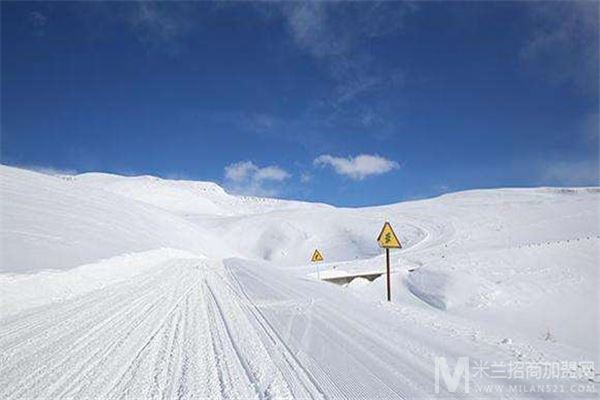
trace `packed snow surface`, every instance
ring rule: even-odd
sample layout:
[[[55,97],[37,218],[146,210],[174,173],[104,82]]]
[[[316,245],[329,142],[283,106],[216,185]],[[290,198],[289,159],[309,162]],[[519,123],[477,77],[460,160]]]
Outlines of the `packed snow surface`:
[[[509,384],[577,384],[589,391],[571,391],[559,397],[595,398],[598,392],[598,328],[600,245],[600,190],[596,188],[548,188],[476,190],[379,207],[349,209],[311,203],[229,195],[215,183],[91,173],[73,176],[52,176],[0,165],[0,397],[5,398],[303,398],[548,397],[545,391],[508,392]],[[444,385],[435,393],[434,357],[445,357],[452,366],[463,356],[480,363],[529,363],[534,366],[566,361],[575,376],[566,380],[496,379],[485,374],[472,375],[470,393],[461,386],[451,394]],[[371,282],[360,277],[343,286],[316,280],[316,265],[307,262],[316,247],[326,258],[319,266],[321,279],[383,270],[385,259],[375,240],[384,221],[391,222],[404,248],[392,251],[392,303],[385,302],[385,275]],[[473,386],[497,385],[490,393],[477,392]]]

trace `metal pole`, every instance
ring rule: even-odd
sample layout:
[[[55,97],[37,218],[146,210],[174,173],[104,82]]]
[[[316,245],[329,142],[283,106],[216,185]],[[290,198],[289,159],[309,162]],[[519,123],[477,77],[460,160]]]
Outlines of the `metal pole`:
[[[319,281],[320,279],[320,273],[319,264],[317,261],[316,265],[317,263],[317,277]]]
[[[386,247],[386,261],[387,287],[387,301],[391,301],[391,292],[390,271],[390,249]]]

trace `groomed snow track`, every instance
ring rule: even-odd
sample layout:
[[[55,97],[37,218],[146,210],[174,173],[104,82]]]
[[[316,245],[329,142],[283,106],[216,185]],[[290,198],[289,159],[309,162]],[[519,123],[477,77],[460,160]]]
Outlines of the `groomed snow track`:
[[[127,282],[104,288],[56,305],[41,307],[3,320],[0,338],[1,359],[0,368],[0,393],[2,398],[190,398],[259,398],[321,397],[318,389],[311,385],[311,379],[292,366],[285,377],[272,361],[268,351],[238,303],[239,299],[222,278],[222,264],[205,260],[180,259],[164,263],[152,271]],[[294,357],[285,353],[285,345],[275,342],[266,344],[279,349],[273,353],[285,359]]]
[[[442,349],[444,343],[434,343],[409,332],[399,322],[387,321],[387,311],[376,304],[358,303],[354,309],[344,306],[347,296],[323,283],[291,277],[284,273],[239,259],[229,259],[224,262],[199,259],[172,259],[128,280],[60,302],[27,310],[0,320],[0,398],[176,398],[233,399],[406,398],[423,397],[432,392],[431,371],[432,349]],[[355,311],[370,318],[364,321],[356,318]]]

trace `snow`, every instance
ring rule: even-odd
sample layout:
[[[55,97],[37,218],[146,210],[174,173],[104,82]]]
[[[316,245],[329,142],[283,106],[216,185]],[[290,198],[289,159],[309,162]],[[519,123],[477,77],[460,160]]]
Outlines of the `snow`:
[[[136,276],[147,272],[156,266],[174,258],[179,259],[198,258],[198,256],[188,252],[175,250],[167,248],[123,255],[114,257],[91,264],[83,265],[67,271],[59,270],[48,270],[33,274],[0,274],[0,309],[1,315],[6,316],[25,309],[55,302],[62,302],[77,296],[131,279]]]
[[[493,284],[477,276],[463,272],[451,272],[443,270],[425,268],[417,270],[409,275],[406,281],[408,289],[416,296],[422,300],[435,307],[445,310],[469,304],[479,307],[483,299],[494,298],[496,289]]]
[[[185,249],[196,253],[217,256],[231,253],[227,245],[199,227],[183,219],[155,207],[91,187],[79,185],[74,181],[9,167],[1,166],[1,235],[0,272],[32,272],[45,269],[66,269],[127,253],[167,248]]]
[[[303,208],[303,206],[316,207],[318,204],[308,204],[300,202],[247,196],[233,196],[226,193],[224,189],[215,183],[184,180],[170,180],[152,176],[140,176],[128,177],[103,173],[86,173],[75,176],[63,176],[63,179],[71,181],[75,183],[102,189],[119,195],[150,204],[177,214],[224,215],[233,215],[266,212],[271,210]],[[320,207],[327,207],[323,203]]]
[[[446,356],[451,364],[463,356],[491,362],[599,361],[598,336],[600,241],[600,188],[545,188],[476,190],[385,206],[353,209],[303,202],[233,196],[214,183],[92,173],[73,176],[51,176],[0,165],[0,395],[5,398],[107,397],[294,398],[429,398],[434,396],[433,357]],[[326,260],[319,264],[321,278],[383,271],[385,259],[375,240],[384,221],[391,222],[404,248],[392,251],[392,303],[385,302],[385,275],[372,282],[360,277],[343,286],[316,280],[316,266],[308,261],[317,247]],[[513,381],[473,377],[474,383],[507,385]],[[449,393],[442,390],[441,397],[481,397],[481,393]],[[568,393],[568,397],[594,397],[588,393]],[[491,398],[511,395],[503,392],[485,394]],[[531,384],[561,382],[530,380]],[[587,379],[566,383],[590,383]]]

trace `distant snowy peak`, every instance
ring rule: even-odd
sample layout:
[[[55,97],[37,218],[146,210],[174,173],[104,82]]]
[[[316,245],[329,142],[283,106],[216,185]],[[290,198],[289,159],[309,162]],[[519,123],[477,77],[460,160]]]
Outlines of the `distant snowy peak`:
[[[147,203],[178,214],[229,215],[239,215],[254,214],[277,210],[319,207],[325,207],[322,204],[248,196],[238,196],[227,193],[222,187],[215,183],[204,181],[176,180],[166,179],[147,175],[130,177],[104,173],[85,173],[80,175],[70,176],[61,176],[62,179],[95,187],[133,199]]]

